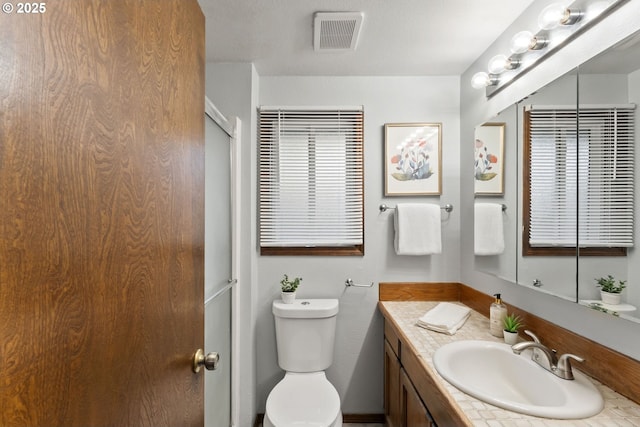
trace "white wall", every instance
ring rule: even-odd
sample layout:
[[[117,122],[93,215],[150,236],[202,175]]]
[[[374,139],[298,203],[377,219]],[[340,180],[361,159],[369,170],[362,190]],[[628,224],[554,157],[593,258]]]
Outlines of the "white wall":
[[[383,413],[383,337],[382,320],[377,310],[378,281],[458,281],[459,225],[460,212],[458,208],[459,180],[459,94],[458,77],[260,77],[260,104],[290,106],[335,105],[363,105],[365,114],[365,257],[294,257],[264,256],[258,258],[257,350],[259,355],[257,369],[258,411],[263,412],[267,395],[283,374],[277,364],[274,325],[271,309],[272,300],[279,298],[279,281],[284,273],[304,278],[297,295],[302,298],[340,298],[340,312],[338,316],[335,359],[327,374],[342,398],[343,413]],[[442,159],[443,163],[442,195],[438,197],[383,198],[384,124],[399,122],[441,122],[443,135]],[[428,203],[454,204],[454,211],[448,216],[443,212],[443,255],[416,257],[394,255],[392,212],[379,213],[380,203],[391,205],[412,200]],[[371,289],[345,288],[344,281],[350,277],[357,283],[376,283]]]
[[[471,77],[476,71],[486,70],[487,62],[493,55],[507,51],[508,41],[512,35],[521,30],[536,28],[530,18],[520,17],[461,77],[461,139],[470,141],[473,137],[473,130],[476,125],[487,120],[505,108],[555,79],[609,46],[640,29],[640,2],[628,2],[596,26],[583,34],[560,52],[554,55],[490,100],[486,99],[483,91],[473,89],[470,84]],[[485,293],[501,292],[507,303],[511,303],[588,338],[640,360],[640,341],[625,338],[637,335],[638,324],[616,318],[540,292],[502,280],[476,270],[474,266],[473,243],[473,223],[470,208],[473,202],[473,176],[461,174],[461,203],[463,212],[461,232],[461,257],[462,281]],[[471,165],[473,161],[473,150],[461,150],[461,165]],[[535,1],[526,15],[535,17],[542,5]],[[537,331],[544,337],[544,331]]]

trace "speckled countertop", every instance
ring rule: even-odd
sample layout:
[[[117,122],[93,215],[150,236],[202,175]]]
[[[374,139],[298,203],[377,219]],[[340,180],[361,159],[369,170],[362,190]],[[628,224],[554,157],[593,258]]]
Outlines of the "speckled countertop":
[[[592,380],[605,399],[605,406],[602,412],[593,417],[579,420],[560,420],[540,418],[517,413],[499,408],[468,395],[451,385],[438,374],[432,362],[433,353],[441,346],[454,341],[476,339],[499,342],[504,342],[489,333],[489,319],[474,310],[462,328],[453,336],[433,332],[415,325],[417,319],[439,303],[431,301],[381,301],[380,305],[388,311],[400,332],[402,332],[417,352],[423,365],[431,377],[444,387],[473,426],[492,427],[525,427],[576,426],[629,427],[640,426],[640,405],[618,394],[598,381]]]

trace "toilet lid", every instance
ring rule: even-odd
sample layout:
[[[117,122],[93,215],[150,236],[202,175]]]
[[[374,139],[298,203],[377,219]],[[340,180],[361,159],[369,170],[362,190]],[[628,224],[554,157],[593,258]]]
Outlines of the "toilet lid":
[[[331,425],[340,414],[340,398],[334,386],[327,380],[324,372],[316,372],[312,373],[286,373],[285,377],[276,385],[267,398],[266,407],[266,413],[272,423],[278,427],[326,427]]]

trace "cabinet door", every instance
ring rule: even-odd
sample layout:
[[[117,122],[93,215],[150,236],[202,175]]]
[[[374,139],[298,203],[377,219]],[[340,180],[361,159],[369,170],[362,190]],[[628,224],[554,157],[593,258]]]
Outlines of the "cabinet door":
[[[405,372],[404,369],[401,369],[400,376],[401,399],[402,425],[404,427],[436,427],[435,423],[428,412],[426,408]]]
[[[384,375],[384,402],[386,423],[387,427],[401,427],[400,399],[400,362],[387,340],[385,338]]]

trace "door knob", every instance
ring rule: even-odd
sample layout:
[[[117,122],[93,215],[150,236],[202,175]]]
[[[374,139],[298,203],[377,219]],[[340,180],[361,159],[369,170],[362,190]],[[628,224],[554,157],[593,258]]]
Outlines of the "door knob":
[[[210,352],[205,356],[202,349],[198,349],[194,355],[193,360],[193,364],[192,368],[195,373],[199,372],[203,365],[207,370],[216,370],[219,360],[219,354],[216,352]]]

